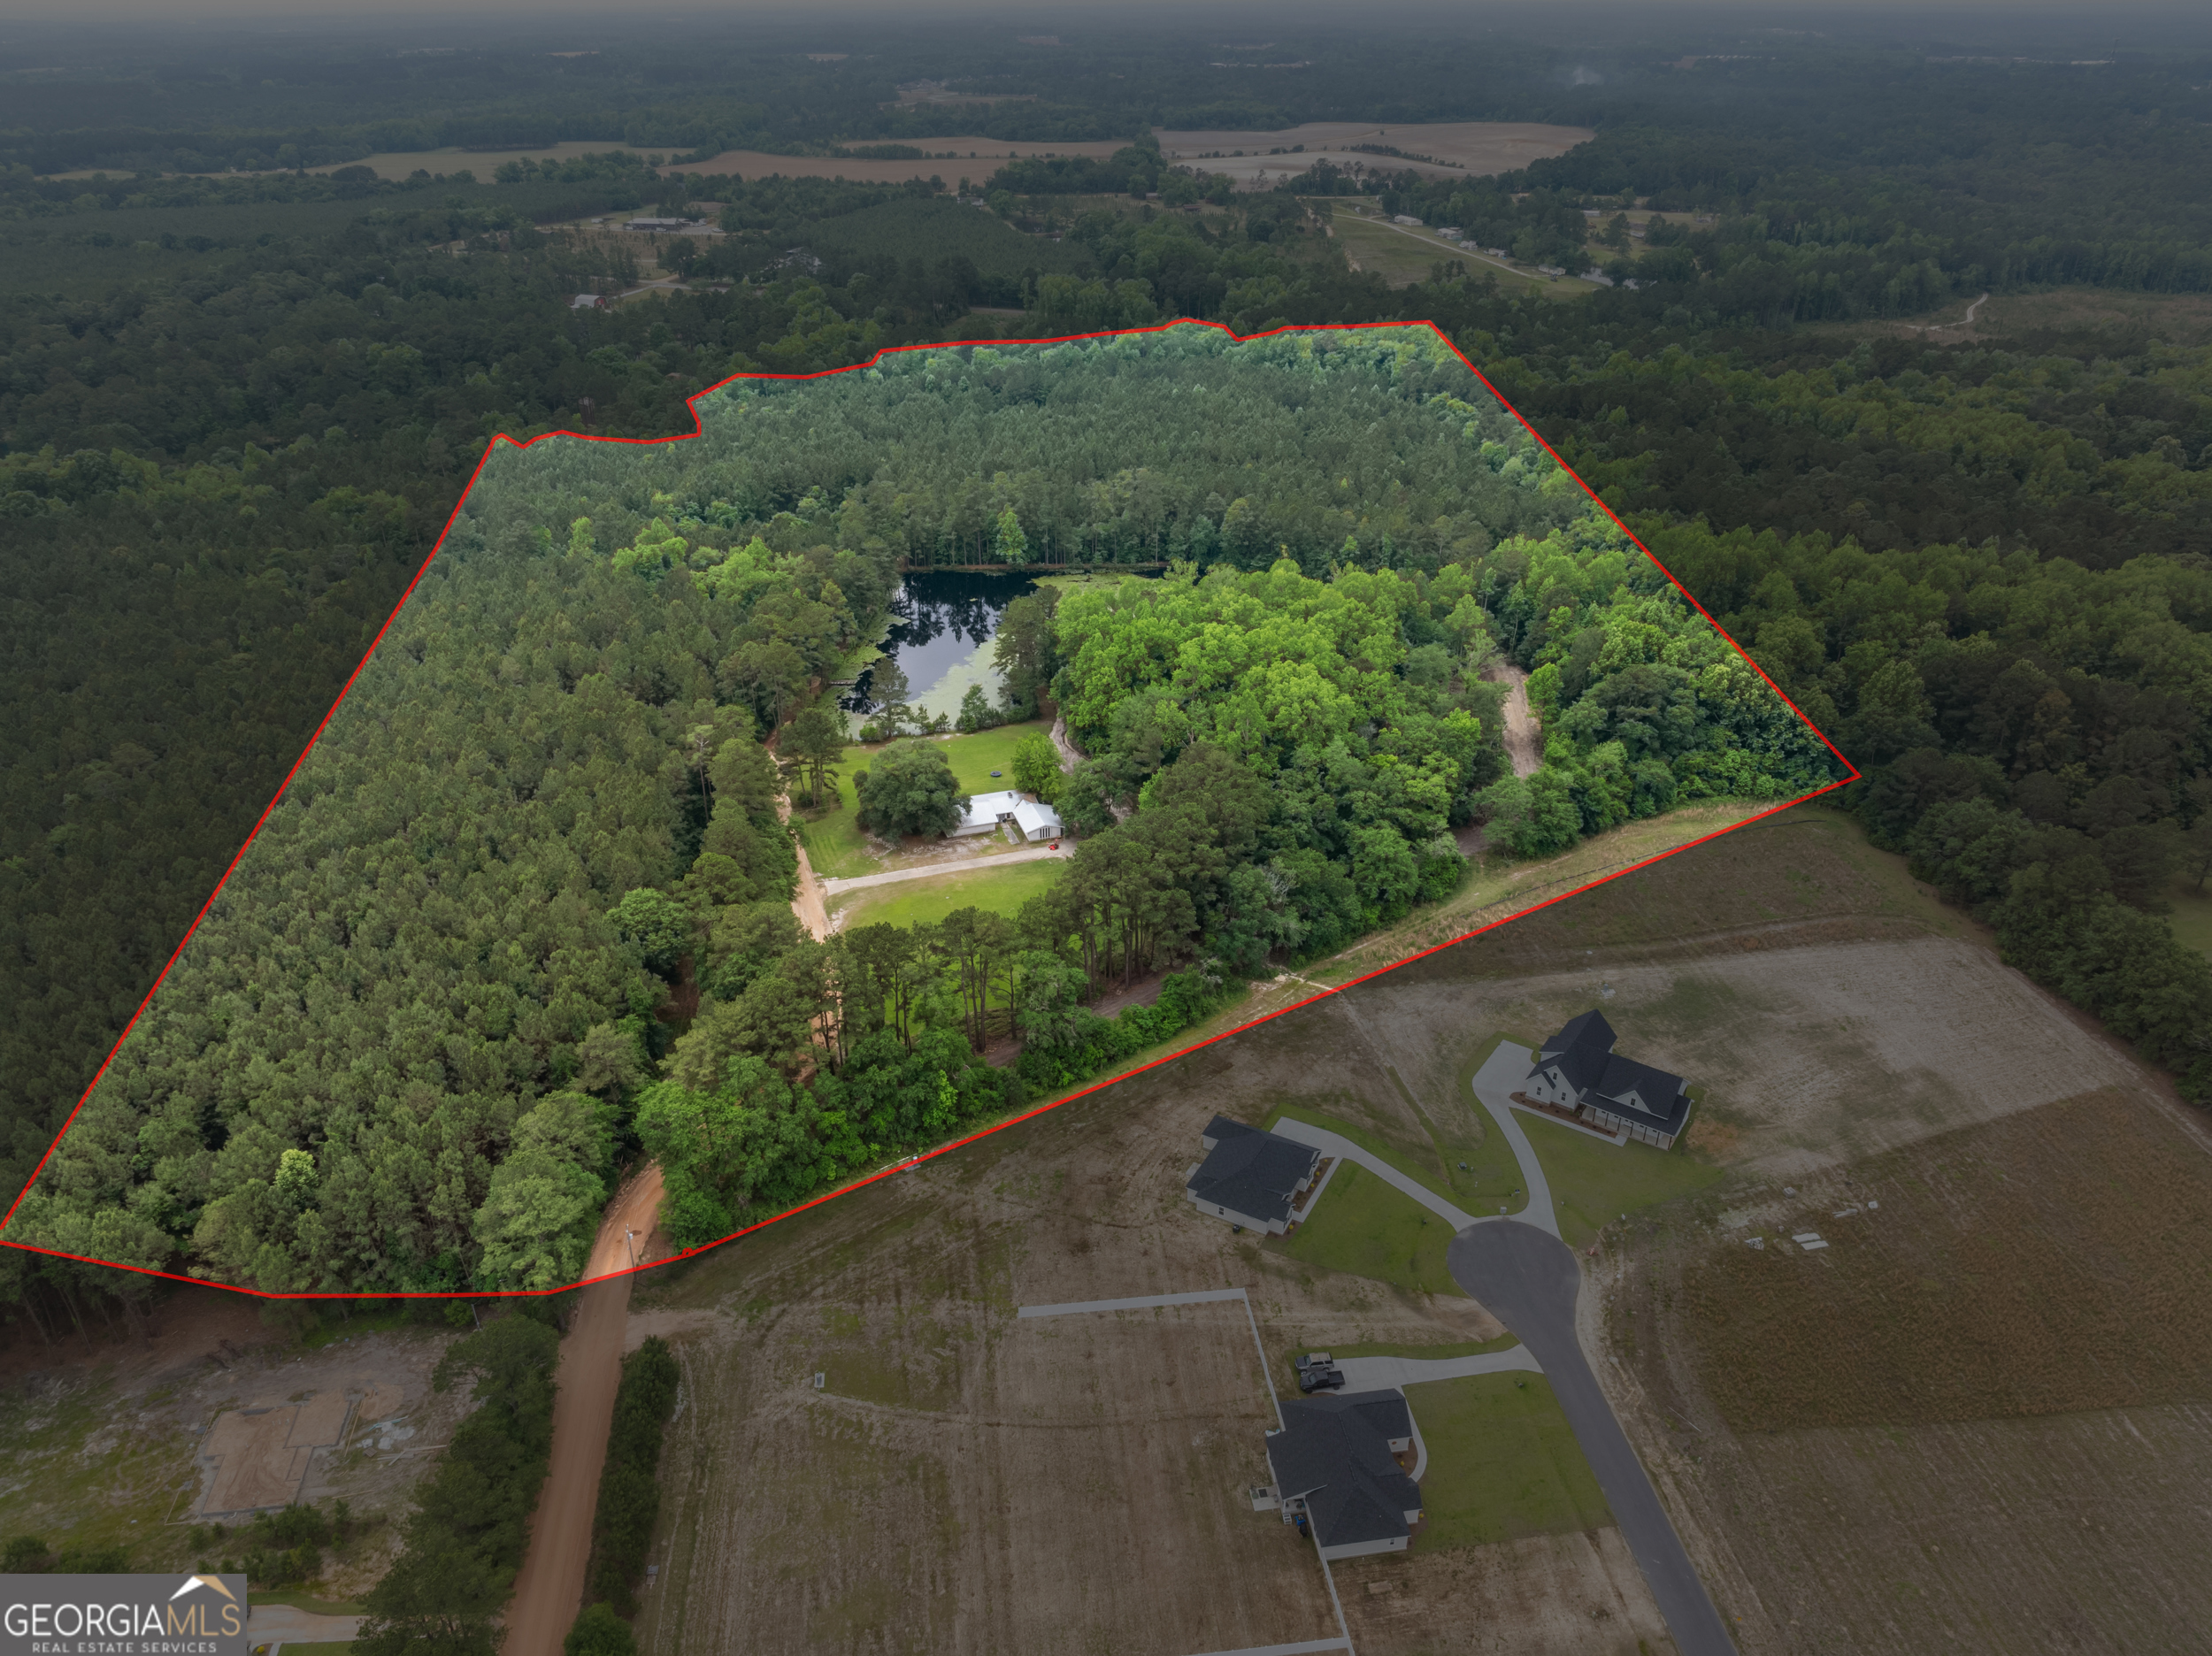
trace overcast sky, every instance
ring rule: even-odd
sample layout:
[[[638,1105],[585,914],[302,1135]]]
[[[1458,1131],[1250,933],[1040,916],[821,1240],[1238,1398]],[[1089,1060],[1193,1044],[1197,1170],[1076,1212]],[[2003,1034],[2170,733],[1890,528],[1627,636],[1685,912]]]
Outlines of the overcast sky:
[[[1263,13],[1284,25],[1417,20],[1423,13],[1440,11],[1463,23],[1493,19],[1503,27],[1536,21],[1548,13],[1627,12],[1626,6],[1532,0],[1492,5],[1379,4],[1300,4],[1297,0],[995,0],[944,4],[887,4],[832,0],[798,6],[788,0],[722,0],[713,4],[634,4],[628,0],[0,0],[0,39],[13,20],[65,23],[156,19],[177,27],[216,27],[240,22],[340,23],[382,34],[394,22],[417,18],[456,26],[551,15],[595,18],[628,34],[659,21],[711,19],[726,23],[749,16],[786,21],[888,16],[910,27],[936,17],[966,21],[996,14],[1033,27],[1157,18],[1201,26],[1211,16]],[[1934,6],[1901,4],[1896,0],[1702,0],[1677,7],[1644,0],[1632,8],[1640,33],[1663,28],[1673,18],[1693,27],[1724,17],[1750,24],[1816,25],[1824,17],[1864,24],[1890,18],[1912,34],[1939,32],[1947,18],[1987,22],[2010,14],[2078,19],[2086,31],[2132,33],[2144,24],[2205,24],[2212,6],[2196,0],[1943,0]]]

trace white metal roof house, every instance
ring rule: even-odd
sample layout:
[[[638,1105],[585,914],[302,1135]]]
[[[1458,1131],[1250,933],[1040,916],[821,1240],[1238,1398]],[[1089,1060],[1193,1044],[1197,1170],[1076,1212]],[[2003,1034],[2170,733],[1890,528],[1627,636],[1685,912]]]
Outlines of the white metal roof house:
[[[1667,1149],[1686,1120],[1691,1102],[1684,1078],[1613,1053],[1617,1035],[1599,1011],[1594,1009],[1575,1017],[1543,1046],[1524,1086],[1529,1097],[1574,1110],[1606,1131],[1626,1130],[1631,1136]]]
[[[1031,800],[1017,791],[1006,790],[972,795],[953,833],[956,837],[993,832],[1010,824],[1018,838],[1026,842],[1041,842],[1063,837],[1062,821],[1051,806]]]
[[[1018,830],[1025,840],[1032,842],[1059,839],[1063,832],[1061,820],[1052,806],[1039,801],[1025,800],[1014,811],[1014,821]]]

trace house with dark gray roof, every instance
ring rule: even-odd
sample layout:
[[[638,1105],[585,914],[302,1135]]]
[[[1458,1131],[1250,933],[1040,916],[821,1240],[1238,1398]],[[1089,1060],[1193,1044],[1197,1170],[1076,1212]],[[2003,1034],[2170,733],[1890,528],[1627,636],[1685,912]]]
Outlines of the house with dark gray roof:
[[[1419,1487],[1397,1458],[1413,1451],[1409,1407],[1401,1391],[1379,1390],[1286,1401],[1280,1407],[1285,1426],[1266,1438],[1266,1452],[1286,1523],[1306,1517],[1324,1558],[1331,1560],[1406,1549],[1423,1513]]]
[[[1607,1131],[1625,1131],[1632,1137],[1663,1148],[1670,1147],[1686,1120],[1691,1103],[1684,1078],[1614,1053],[1617,1035],[1599,1011],[1594,1009],[1575,1017],[1541,1047],[1523,1090],[1536,1101],[1571,1109]]]
[[[1207,1154],[1187,1176],[1187,1194],[1201,1213],[1278,1236],[1286,1233],[1298,1197],[1312,1184],[1321,1154],[1313,1147],[1216,1115],[1200,1138]]]

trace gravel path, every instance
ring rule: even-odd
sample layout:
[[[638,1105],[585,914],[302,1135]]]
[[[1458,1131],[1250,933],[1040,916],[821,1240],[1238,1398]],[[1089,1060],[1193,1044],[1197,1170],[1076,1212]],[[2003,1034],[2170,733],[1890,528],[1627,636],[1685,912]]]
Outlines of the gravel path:
[[[1062,860],[1073,855],[1072,842],[1063,840],[1058,849],[1047,846],[866,876],[822,879],[818,883],[825,897],[833,897],[855,890],[964,872],[970,872],[1041,860]]]

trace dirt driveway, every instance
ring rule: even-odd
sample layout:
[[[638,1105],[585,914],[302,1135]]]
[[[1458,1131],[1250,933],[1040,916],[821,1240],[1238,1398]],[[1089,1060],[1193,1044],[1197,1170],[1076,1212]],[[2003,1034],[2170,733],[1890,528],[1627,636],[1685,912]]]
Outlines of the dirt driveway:
[[[580,1608],[591,1545],[591,1528],[620,1372],[633,1277],[628,1272],[633,1245],[625,1231],[636,1231],[640,1257],[650,1257],[665,1246],[651,1235],[663,1187],[658,1169],[650,1166],[624,1186],[608,1209],[593,1248],[588,1274],[624,1273],[591,1283],[580,1291],[573,1321],[561,1344],[549,1468],[531,1526],[530,1540],[506,1620],[502,1656],[558,1656],[566,1634]]]

